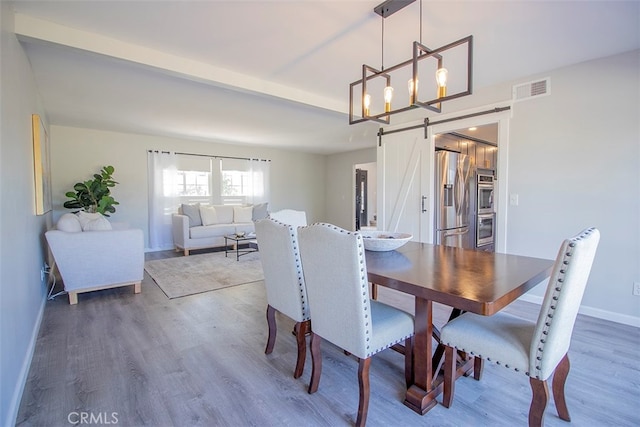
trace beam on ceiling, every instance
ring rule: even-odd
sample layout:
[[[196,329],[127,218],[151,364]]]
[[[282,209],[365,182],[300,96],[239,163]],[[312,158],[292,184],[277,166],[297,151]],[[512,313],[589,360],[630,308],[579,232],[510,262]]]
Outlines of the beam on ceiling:
[[[278,98],[341,113],[348,114],[347,103],[305,91],[300,90],[201,62],[178,56],[93,33],[68,27],[22,14],[15,13],[14,31],[20,40],[37,40],[107,56],[141,65],[182,78],[247,93]]]

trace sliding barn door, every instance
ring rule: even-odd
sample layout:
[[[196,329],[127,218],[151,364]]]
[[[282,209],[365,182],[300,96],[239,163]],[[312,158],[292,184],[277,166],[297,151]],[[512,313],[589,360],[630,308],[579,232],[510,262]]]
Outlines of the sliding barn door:
[[[382,136],[382,143],[378,148],[377,156],[379,177],[378,186],[379,191],[378,202],[378,230],[412,233],[414,241],[425,242],[430,242],[430,214],[431,202],[429,198],[431,181],[430,166],[430,154],[428,140],[424,138],[424,129],[415,129]]]

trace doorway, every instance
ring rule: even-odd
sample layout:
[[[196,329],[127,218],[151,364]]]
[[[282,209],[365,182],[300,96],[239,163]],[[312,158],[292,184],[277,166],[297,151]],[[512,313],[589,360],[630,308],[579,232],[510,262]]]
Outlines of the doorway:
[[[359,168],[356,171],[356,187],[355,192],[356,196],[355,201],[355,229],[356,231],[361,229],[362,225],[367,225],[368,219],[367,200],[368,202],[367,193],[367,171]]]
[[[361,164],[355,164],[355,207],[354,211],[355,215],[354,222],[356,231],[363,229],[375,229],[377,224],[377,212],[376,214],[377,197],[376,162]]]
[[[509,124],[511,116],[511,110],[506,110],[497,113],[484,116],[465,118],[460,120],[444,122],[430,126],[429,131],[429,136],[431,140],[431,148],[435,149],[437,141],[436,135],[451,133],[458,133],[467,137],[474,137],[497,144],[490,150],[483,150],[479,157],[479,166],[489,165],[494,171],[494,206],[495,218],[494,225],[495,252],[506,252],[507,224],[507,207],[505,202],[508,198],[507,169],[507,160],[509,156]],[[497,135],[495,128],[491,131],[493,136],[477,132],[492,128],[490,126],[497,126]],[[468,129],[473,127],[478,128],[473,135]]]
[[[495,223],[496,217],[494,199],[494,185],[496,176],[498,149],[498,123],[491,123],[486,125],[455,129],[447,132],[434,135],[434,144],[436,152],[435,172],[436,193],[434,201],[436,238],[434,243],[493,252],[495,248]],[[455,186],[458,196],[453,200],[447,197],[455,175]],[[451,161],[455,161],[457,166],[452,167]]]

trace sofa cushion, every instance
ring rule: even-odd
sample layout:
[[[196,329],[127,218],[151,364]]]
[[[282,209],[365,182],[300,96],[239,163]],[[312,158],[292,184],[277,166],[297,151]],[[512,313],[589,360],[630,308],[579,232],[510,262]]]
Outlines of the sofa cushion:
[[[206,206],[200,205],[200,213],[202,221],[202,225],[206,226],[209,225],[213,225],[219,223],[217,214],[216,210],[214,206]]]
[[[214,224],[216,225],[200,226],[193,227],[189,229],[191,239],[195,239],[217,237],[222,237],[226,235],[233,235],[236,231],[236,227],[232,224]]]
[[[98,213],[89,213],[84,211],[80,211],[77,215],[83,231],[103,231],[112,230],[110,222],[102,214]]]
[[[218,217],[218,224],[232,224],[234,221],[233,213],[234,215],[234,206],[224,205],[215,205],[216,212]]]
[[[182,213],[189,218],[189,227],[200,226],[202,225],[202,221],[200,213],[200,203],[194,204],[182,204],[181,207]]]
[[[234,206],[234,212],[233,223],[246,223],[252,221],[253,210],[253,206],[247,206],[245,207],[241,206]]]
[[[68,232],[82,232],[82,227],[80,222],[78,216],[71,213],[64,213],[59,219],[57,223],[56,228],[61,231]]]
[[[266,203],[257,204],[253,206],[252,219],[254,221],[264,219],[268,217],[268,202],[264,202]]]

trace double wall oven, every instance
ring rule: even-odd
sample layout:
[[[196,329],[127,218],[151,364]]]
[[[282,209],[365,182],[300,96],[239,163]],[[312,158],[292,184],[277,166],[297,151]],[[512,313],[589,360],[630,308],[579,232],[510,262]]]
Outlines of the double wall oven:
[[[476,176],[476,202],[475,241],[475,247],[479,250],[493,251],[495,247],[495,224],[494,201],[494,174],[492,170],[482,169],[478,169]]]

